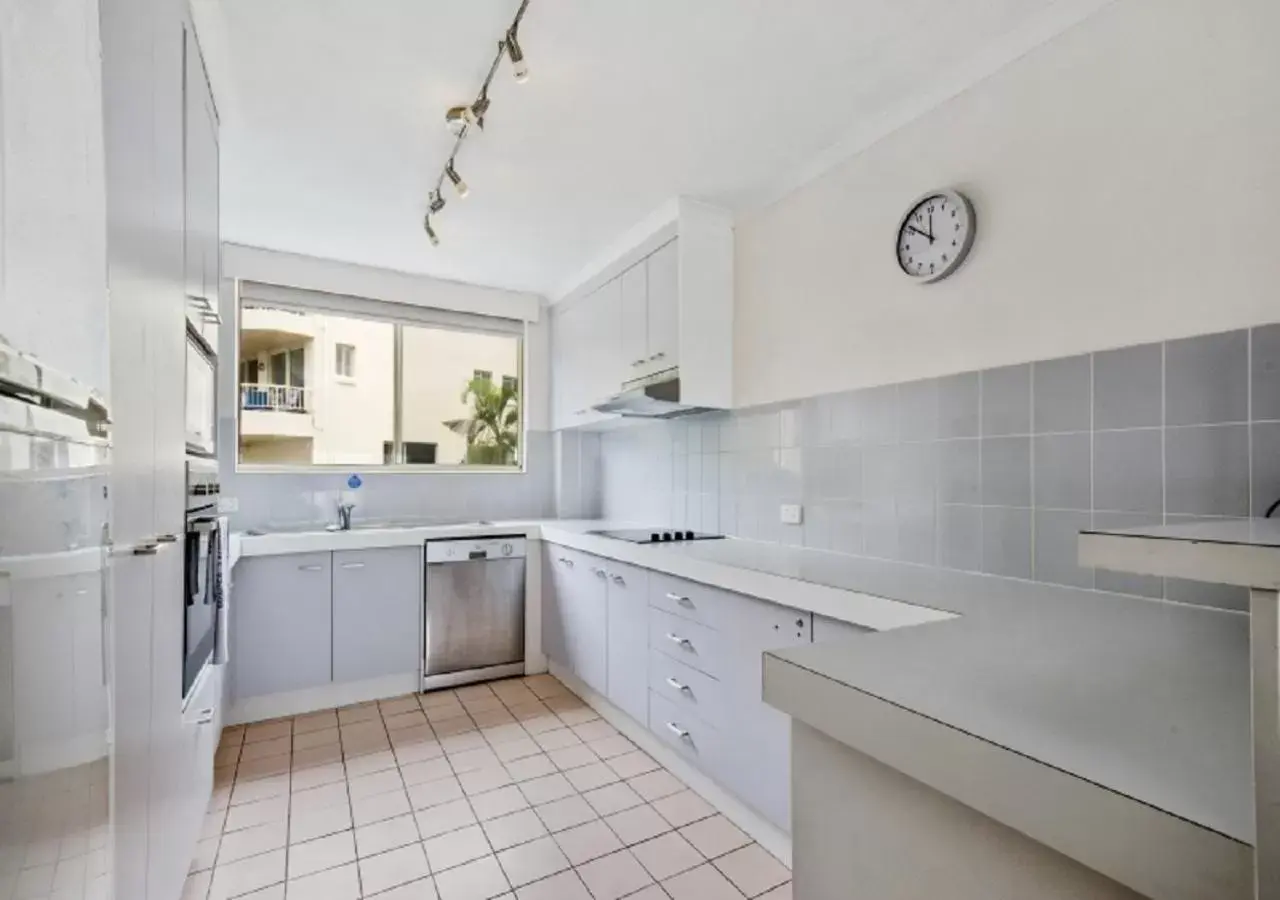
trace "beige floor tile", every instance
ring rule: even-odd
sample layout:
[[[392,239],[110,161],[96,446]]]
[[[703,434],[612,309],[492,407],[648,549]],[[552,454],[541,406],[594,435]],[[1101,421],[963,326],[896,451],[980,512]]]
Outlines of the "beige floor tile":
[[[297,793],[314,788],[345,781],[346,777],[345,767],[340,761],[297,771],[292,774],[291,781],[291,792]]]
[[[289,796],[282,796],[230,808],[224,825],[224,832],[232,832],[272,822],[287,820],[289,808]]]
[[[241,763],[269,757],[290,754],[292,749],[292,738],[287,734],[277,738],[264,740],[254,743],[246,743],[242,749],[240,759]]]
[[[220,746],[215,752],[215,766],[221,767],[235,764],[239,759],[240,753],[242,748],[240,744],[231,744],[233,745]]]
[[[505,768],[499,765],[491,767],[464,772],[458,776],[465,794],[472,795],[488,792],[512,784],[513,780]]]
[[[356,828],[355,833],[355,841],[358,855],[362,857],[371,856],[414,843],[421,839],[413,815],[405,815]]]
[[[506,815],[515,811],[527,808],[529,804],[517,786],[512,785],[472,796],[468,798],[478,819],[484,821]]]
[[[349,761],[358,757],[374,754],[391,752],[391,745],[389,739],[385,736],[370,735],[363,737],[348,739],[344,738],[341,747],[344,759]]]
[[[586,706],[585,702],[571,692],[567,692],[566,694],[545,699],[546,705],[557,712],[568,709],[581,708]]]
[[[675,876],[661,884],[673,900],[742,900],[743,896],[712,864],[706,864]]]
[[[373,895],[399,885],[418,880],[430,874],[428,862],[421,844],[415,844],[359,860],[360,879],[365,895]]]
[[[386,738],[386,727],[380,718],[340,726],[340,737],[343,743],[376,738]]]
[[[599,757],[584,742],[566,747],[558,748],[550,751],[548,755],[558,768],[565,771],[599,762]]]
[[[292,880],[324,870],[354,862],[356,858],[355,842],[352,831],[345,831],[311,841],[290,845],[288,852],[288,878]]]
[[[546,705],[553,710],[563,723],[568,726],[578,726],[599,718],[598,712],[583,704],[571,705],[565,702],[567,698],[562,697],[548,699]],[[608,736],[602,733],[601,737]]]
[[[467,800],[463,799],[417,811],[413,814],[420,834],[424,840],[457,829],[477,824],[477,820],[470,805]]]
[[[685,785],[672,774],[664,770],[659,769],[627,780],[628,785],[647,801],[651,802],[656,800],[679,792],[685,789]]]
[[[336,710],[326,710],[295,717],[293,721],[293,733],[295,737],[309,733],[332,730],[337,728],[339,724]]]
[[[792,882],[789,881],[784,884],[762,895],[758,900],[793,900]]]
[[[290,805],[293,815],[305,815],[318,810],[336,806],[343,806],[349,804],[349,797],[347,783],[343,780],[296,792],[291,795]]]
[[[418,695],[419,702],[423,709],[444,705],[453,705],[459,702],[455,691],[451,689],[444,689],[440,690],[435,690]]]
[[[535,811],[548,830],[554,833],[597,818],[597,814],[582,797],[575,793],[569,796],[535,807]]]
[[[380,701],[379,706],[383,717],[385,718],[401,714],[422,711],[417,695],[407,695],[402,697]]]
[[[619,735],[617,729],[602,719],[594,719],[571,727],[572,731],[584,742],[602,740]]]
[[[473,717],[478,712],[482,712],[496,709],[505,711],[505,704],[495,695],[491,694],[486,696],[481,696],[466,698],[460,698],[461,703]]]
[[[339,867],[322,871],[288,882],[286,889],[287,900],[357,900],[361,897],[359,873],[355,864],[348,864]]]
[[[229,805],[234,807],[245,803],[254,802],[288,794],[290,790],[290,777],[287,772],[283,774],[254,780],[236,782],[232,791]]]
[[[482,729],[497,726],[516,723],[515,718],[504,708],[499,709],[471,710],[470,715],[478,727]]]
[[[650,886],[634,894],[628,896],[625,900],[670,900],[669,896],[663,888],[658,885],[650,885]]]
[[[440,743],[446,753],[452,756],[463,751],[479,749],[487,749],[489,745],[482,732],[476,730],[472,730],[453,734],[440,738]]]
[[[389,749],[382,751],[356,757],[346,761],[347,778],[352,779],[396,768],[398,764],[395,756]]]
[[[396,744],[394,751],[394,755],[401,766],[413,763],[444,757],[444,750],[434,738],[412,743]],[[407,732],[400,732],[401,736]]]
[[[709,860],[751,843],[751,839],[721,814],[699,821],[680,829],[680,834],[684,837]]]
[[[676,832],[671,832],[633,846],[629,849],[654,879],[660,881],[703,864],[705,860],[701,853],[691,844]]]
[[[490,856],[440,873],[435,876],[436,888],[440,896],[440,900],[487,900],[509,892],[510,887],[495,857]]]
[[[329,765],[337,762],[341,762],[343,758],[342,750],[340,745],[329,745],[297,751],[292,755],[292,768],[295,773],[317,767]]]
[[[547,803],[551,801],[570,796],[576,793],[572,785],[562,774],[557,773],[525,781],[519,783],[519,788],[529,802],[535,806]]]
[[[547,830],[533,810],[526,809],[519,812],[482,822],[482,827],[493,849],[499,851],[530,841],[547,834]]]
[[[571,863],[576,866],[596,858],[607,855],[623,848],[623,844],[602,819],[593,821],[556,833],[555,840]]]
[[[550,877],[521,887],[516,892],[517,900],[592,900],[591,896],[577,874],[571,870]]]
[[[465,795],[460,782],[456,777],[450,775],[446,777],[412,785],[408,787],[408,795],[413,809],[424,809],[463,798]]]
[[[348,779],[348,790],[353,801],[360,798],[369,797],[391,791],[401,790],[405,787],[398,768],[392,768],[386,770]]]
[[[600,858],[575,868],[577,872],[588,888],[595,900],[612,900],[637,891],[652,883],[652,879],[632,854],[626,849]]]
[[[245,732],[244,743],[248,744],[286,737],[292,734],[292,720],[284,719],[256,723],[249,725]]]
[[[236,900],[285,900],[286,896],[286,884],[277,884],[241,896]]]
[[[339,708],[337,712],[339,723],[345,725],[365,721],[376,720],[381,716],[376,701]]]
[[[564,723],[552,713],[540,704],[536,704],[537,709],[526,707],[518,712],[515,708],[511,710],[526,731],[532,735],[543,733],[565,727]]]
[[[529,737],[529,734],[519,722],[511,722],[482,728],[481,733],[492,746]]]
[[[660,769],[659,764],[642,751],[633,750],[629,752],[607,759],[607,763],[621,778],[630,778]]]
[[[626,845],[632,845],[670,831],[673,827],[648,804],[608,816],[604,820]]]
[[[548,674],[540,674],[532,676],[525,677],[525,685],[540,699],[568,694],[568,689],[557,679],[553,676]]]
[[[240,762],[237,767],[236,776],[237,781],[246,781],[278,776],[282,774],[288,774],[295,761],[288,753],[268,757]]]
[[[497,854],[498,859],[511,885],[517,888],[570,868],[570,862],[555,841],[550,837],[546,837],[507,849]]]
[[[582,743],[581,739],[568,728],[561,728],[539,733],[534,736],[535,742],[546,751],[550,751]]]
[[[540,753],[508,762],[504,766],[515,781],[520,782],[529,780],[550,774],[554,774],[557,770],[554,764],[546,754]]]
[[[209,893],[209,900],[225,900],[281,882],[285,880],[285,851],[281,849],[215,867]]]
[[[339,730],[335,727],[330,729],[318,730],[293,735],[293,747],[294,751],[310,749],[317,747],[338,745],[340,741]]]
[[[389,733],[410,728],[420,728],[428,725],[428,720],[419,708],[411,712],[407,712],[385,717],[384,722]]]
[[[475,699],[495,696],[494,686],[505,684],[508,679],[502,679],[497,681],[460,686],[454,689],[454,693],[459,700]]]
[[[189,873],[204,871],[212,868],[216,862],[221,836],[220,835],[201,839],[196,843],[196,851],[189,869]]]
[[[585,792],[582,796],[600,816],[608,815],[643,804],[644,799],[625,783],[616,783]]]
[[[600,759],[612,759],[628,753],[635,753],[636,745],[621,735],[606,738],[602,741],[588,741],[588,745]]]
[[[504,763],[540,754],[542,749],[527,735],[496,741],[489,739],[496,756]]]
[[[565,771],[565,776],[578,792],[586,792],[619,781],[619,776],[601,761]]]
[[[207,870],[189,875],[185,882],[180,900],[206,900],[213,874],[211,870]]]
[[[674,827],[678,828],[704,818],[716,814],[717,810],[691,790],[687,790],[655,801],[652,805],[655,810]]]
[[[475,730],[474,722],[459,704],[457,707],[442,707],[426,710],[425,714],[438,737]]]
[[[410,813],[412,809],[407,795],[403,788],[394,791],[353,799],[351,804],[353,821],[356,827]]]
[[[289,839],[291,843],[299,843],[353,828],[353,823],[349,803],[338,806],[329,807],[304,814],[293,814],[290,819]]]
[[[380,894],[369,900],[438,900],[438,895],[432,878],[425,878],[407,883]]]
[[[406,786],[421,784],[440,779],[453,777],[453,771],[447,759],[442,757],[400,765],[400,774]]]
[[[490,855],[492,851],[483,831],[480,826],[475,825],[445,833],[423,841],[423,846],[432,872],[437,874],[447,869]]]
[[[222,865],[285,847],[288,839],[288,819],[282,819],[236,831],[223,835],[216,863]]]
[[[388,732],[392,746],[398,750],[414,745],[427,743],[434,744],[438,743],[435,732],[429,724],[420,724],[407,727]]]
[[[714,860],[714,865],[741,891],[749,897],[754,897],[791,879],[791,873],[784,865],[757,844],[750,844]]]
[[[486,768],[501,767],[501,762],[491,749],[486,745],[480,748],[463,750],[459,752],[448,752],[449,761],[457,774]]]

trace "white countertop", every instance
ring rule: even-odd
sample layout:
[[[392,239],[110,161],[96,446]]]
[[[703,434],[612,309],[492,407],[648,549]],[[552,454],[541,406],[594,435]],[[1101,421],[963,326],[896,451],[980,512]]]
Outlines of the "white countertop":
[[[1232,519],[1126,529],[1084,531],[1079,542],[1081,564],[1119,571],[1184,578],[1272,590],[1280,589],[1280,519]]]

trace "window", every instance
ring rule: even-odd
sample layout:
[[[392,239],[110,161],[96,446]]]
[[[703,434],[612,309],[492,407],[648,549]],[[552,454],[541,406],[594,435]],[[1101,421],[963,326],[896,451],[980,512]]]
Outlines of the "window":
[[[239,463],[246,467],[339,467],[358,471],[382,466],[518,468],[521,464],[523,405],[517,376],[505,375],[495,384],[493,372],[522,372],[523,322],[410,307],[242,282],[238,340],[240,359]],[[311,364],[324,345],[333,347],[333,365]],[[360,380],[354,382],[356,356],[360,358]]]
[[[338,377],[350,379],[355,378],[355,345],[339,343],[335,345],[335,373]]]

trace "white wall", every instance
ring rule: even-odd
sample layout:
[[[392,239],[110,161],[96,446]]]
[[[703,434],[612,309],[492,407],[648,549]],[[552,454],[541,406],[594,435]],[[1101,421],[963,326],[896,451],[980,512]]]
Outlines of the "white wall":
[[[1277,318],[1280,253],[1276,251],[1280,173],[1280,60],[1272,39],[1280,30],[1280,4],[1272,0],[1117,0],[1081,24],[773,205],[739,220],[736,235],[735,405],[746,405],[1269,322]],[[921,287],[898,272],[892,248],[898,219],[918,193],[941,186],[958,186],[975,201],[979,224],[977,244],[963,270],[948,281]]]

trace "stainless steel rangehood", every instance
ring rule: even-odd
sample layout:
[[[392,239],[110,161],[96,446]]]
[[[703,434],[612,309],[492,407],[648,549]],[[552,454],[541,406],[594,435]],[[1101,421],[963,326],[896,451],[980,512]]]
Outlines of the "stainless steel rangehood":
[[[624,384],[621,392],[593,406],[595,412],[610,413],[628,417],[666,419],[711,411],[710,408],[682,403],[679,370],[670,369],[645,378]]]

